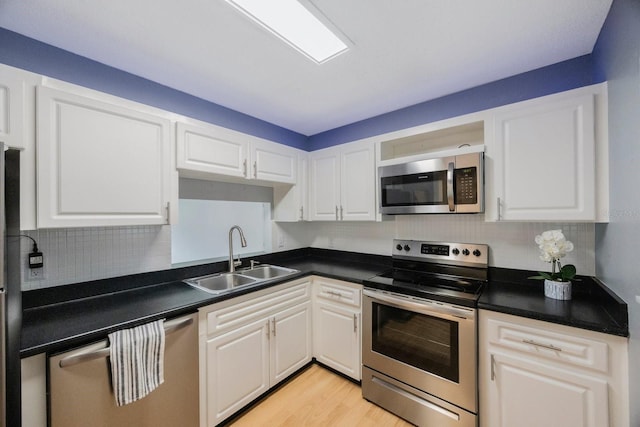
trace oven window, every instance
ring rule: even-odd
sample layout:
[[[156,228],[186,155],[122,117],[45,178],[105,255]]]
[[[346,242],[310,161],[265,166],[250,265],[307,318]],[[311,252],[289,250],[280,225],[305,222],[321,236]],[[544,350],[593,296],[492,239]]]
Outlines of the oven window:
[[[372,350],[412,366],[455,382],[459,382],[458,327],[457,322],[446,320],[373,302],[372,307],[373,311],[372,328]]]
[[[382,193],[382,202],[383,206],[402,206],[425,205],[442,205],[447,204],[446,170],[426,173],[406,175],[390,177],[385,177],[381,179]]]

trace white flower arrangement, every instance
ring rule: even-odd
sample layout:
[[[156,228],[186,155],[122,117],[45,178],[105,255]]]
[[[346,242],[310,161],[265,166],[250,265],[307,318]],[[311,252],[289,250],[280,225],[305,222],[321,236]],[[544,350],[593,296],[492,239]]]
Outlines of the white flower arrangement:
[[[545,262],[552,263],[552,273],[539,272],[539,276],[534,276],[529,278],[536,279],[544,279],[564,282],[569,281],[574,278],[576,274],[576,267],[570,264],[562,266],[559,260],[574,249],[573,243],[567,240],[561,230],[548,230],[535,237],[535,242],[538,246],[540,251],[540,259]]]

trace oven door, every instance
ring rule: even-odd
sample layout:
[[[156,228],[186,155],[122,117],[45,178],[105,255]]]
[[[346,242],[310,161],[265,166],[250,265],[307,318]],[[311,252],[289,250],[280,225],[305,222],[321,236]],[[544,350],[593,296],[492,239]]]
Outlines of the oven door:
[[[429,394],[454,404],[473,413],[477,413],[477,345],[476,310],[379,290],[365,289],[363,293],[363,346],[362,351],[363,365]]]

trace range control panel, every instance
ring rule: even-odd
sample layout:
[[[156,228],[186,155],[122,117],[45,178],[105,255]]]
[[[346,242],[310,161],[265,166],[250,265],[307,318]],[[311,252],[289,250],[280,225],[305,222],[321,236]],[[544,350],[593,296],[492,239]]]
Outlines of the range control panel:
[[[488,264],[488,245],[471,243],[434,242],[422,241],[394,239],[393,257],[402,258],[418,259],[423,262],[430,262],[477,266],[478,267],[486,267]]]

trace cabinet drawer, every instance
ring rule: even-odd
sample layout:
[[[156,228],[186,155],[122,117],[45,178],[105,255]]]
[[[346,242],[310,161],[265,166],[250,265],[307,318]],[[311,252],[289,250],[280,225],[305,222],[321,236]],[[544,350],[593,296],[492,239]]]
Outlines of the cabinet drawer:
[[[589,368],[600,372],[607,373],[609,368],[608,355],[608,343],[581,336],[583,331],[565,326],[552,324],[545,322],[527,319],[518,319],[518,324],[505,320],[489,319],[486,324],[488,329],[486,333],[490,343],[546,359],[553,360],[575,366]]]
[[[284,287],[279,286],[222,302],[211,307],[206,314],[207,335],[219,334],[237,326],[259,318],[268,316],[284,309],[310,300],[310,281],[306,278],[291,284],[285,284]]]
[[[361,303],[361,286],[356,284],[352,284],[335,280],[319,278],[315,278],[314,281],[317,297],[323,299],[344,304],[355,307],[360,307]]]

